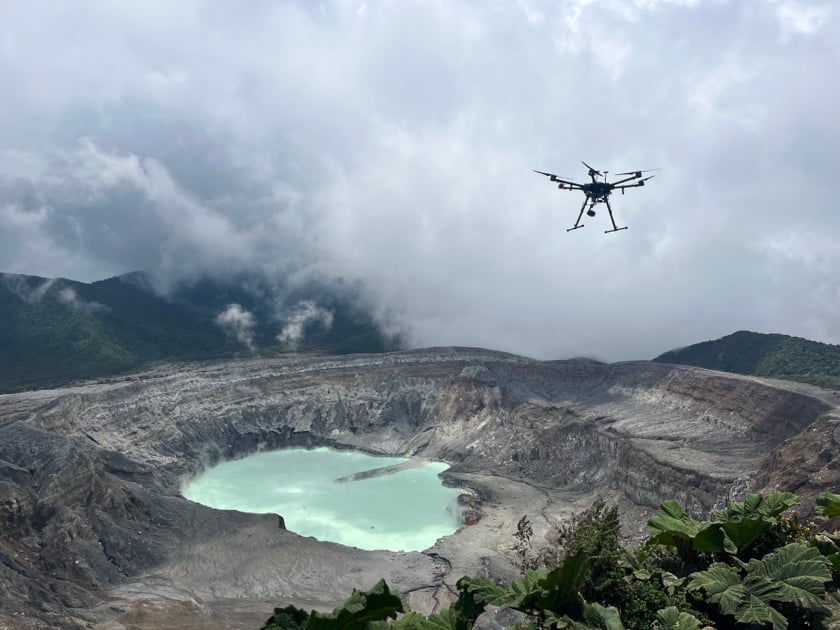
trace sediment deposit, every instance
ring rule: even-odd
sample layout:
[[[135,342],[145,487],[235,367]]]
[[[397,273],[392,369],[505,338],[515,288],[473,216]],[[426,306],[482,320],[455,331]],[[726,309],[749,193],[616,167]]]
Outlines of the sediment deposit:
[[[457,579],[465,574],[510,578],[512,533],[519,518],[528,514],[539,537],[599,496],[621,503],[628,536],[643,534],[646,518],[664,498],[675,498],[700,513],[754,488],[793,487],[808,498],[837,482],[840,455],[836,392],[697,369],[639,362],[606,365],[586,360],[543,362],[486,350],[441,348],[389,354],[336,357],[301,356],[166,366],[142,373],[67,389],[0,395],[0,627],[202,628],[206,627],[257,628],[276,604],[328,609],[345,599],[353,588],[368,588],[382,576],[405,595],[414,609],[428,611],[447,601]],[[208,509],[180,497],[182,483],[209,465],[264,449],[318,445],[449,462],[446,482],[464,489],[465,526],[422,553],[368,552],[302,537],[283,528],[282,515],[253,515]]]

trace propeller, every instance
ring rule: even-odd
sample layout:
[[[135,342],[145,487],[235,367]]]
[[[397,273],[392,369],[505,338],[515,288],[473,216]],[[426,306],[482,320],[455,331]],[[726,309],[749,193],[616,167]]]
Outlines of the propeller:
[[[595,169],[583,161],[582,162],[590,171],[590,172],[598,175],[602,175],[602,173],[596,169]]]
[[[563,180],[570,181],[570,179],[550,173],[540,171],[532,169],[533,172],[544,175],[549,177],[551,182]]]
[[[637,177],[641,176],[641,173],[651,172],[653,171],[662,170],[659,168],[649,169],[639,170],[621,173],[616,173],[617,176],[624,175],[636,175]]]

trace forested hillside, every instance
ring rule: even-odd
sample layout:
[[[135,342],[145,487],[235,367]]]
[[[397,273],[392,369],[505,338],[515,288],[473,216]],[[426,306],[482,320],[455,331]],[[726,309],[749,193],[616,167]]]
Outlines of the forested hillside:
[[[765,334],[746,331],[740,331],[719,339],[695,344],[667,352],[653,359],[657,362],[688,365],[749,375],[754,375],[799,381],[829,388],[840,388],[840,345],[827,344],[780,334]]]
[[[0,274],[0,392],[57,386],[75,380],[109,375],[136,369],[157,361],[206,359],[298,350],[336,353],[379,352],[398,348],[398,340],[387,336],[364,309],[357,305],[350,288],[322,285],[288,289],[259,277],[239,278],[223,282],[207,278],[178,287],[165,298],[154,290],[146,275],[134,273],[88,284],[64,279],[52,279],[12,274]]]

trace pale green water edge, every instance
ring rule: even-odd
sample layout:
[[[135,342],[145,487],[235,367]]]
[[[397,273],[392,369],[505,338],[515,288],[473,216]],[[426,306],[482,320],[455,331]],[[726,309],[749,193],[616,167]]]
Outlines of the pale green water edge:
[[[188,499],[216,509],[232,509],[252,513],[276,513],[283,516],[288,529],[302,535],[368,550],[379,549],[418,551],[430,547],[438,538],[453,533],[460,524],[456,490],[443,486],[438,475],[448,468],[447,464],[434,462],[388,475],[341,483],[335,479],[361,472],[408,461],[404,458],[376,457],[362,453],[318,448],[313,450],[293,449],[258,453],[241,459],[223,463],[208,470],[183,488],[182,495]]]

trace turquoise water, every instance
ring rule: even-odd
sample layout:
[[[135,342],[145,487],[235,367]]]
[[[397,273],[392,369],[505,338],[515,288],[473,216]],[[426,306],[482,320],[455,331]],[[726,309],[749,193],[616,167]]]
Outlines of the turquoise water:
[[[433,545],[438,538],[453,533],[459,525],[459,515],[456,506],[457,491],[443,486],[438,475],[449,467],[445,464],[436,462],[386,475],[341,483],[336,479],[364,471],[406,462],[404,458],[376,457],[361,453],[318,448],[313,450],[293,449],[258,453],[239,460],[223,463],[206,471],[183,489],[183,496],[198,503],[219,509],[232,509],[253,513],[276,513],[283,516],[288,529],[302,535],[364,549],[423,550]]]

